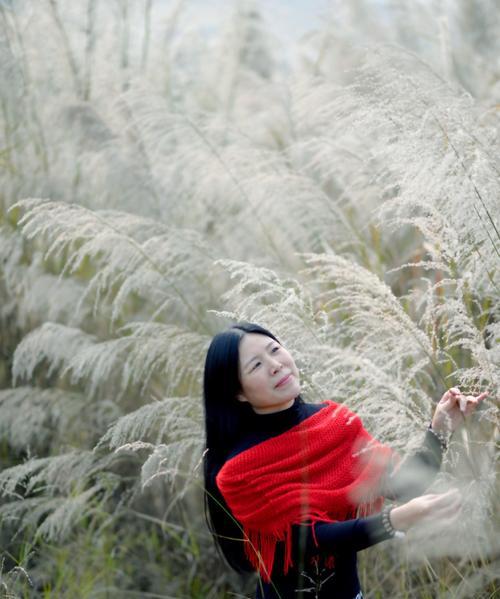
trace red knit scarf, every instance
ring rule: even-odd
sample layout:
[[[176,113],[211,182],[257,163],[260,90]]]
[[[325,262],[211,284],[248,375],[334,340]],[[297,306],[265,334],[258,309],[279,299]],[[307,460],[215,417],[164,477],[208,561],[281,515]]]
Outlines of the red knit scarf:
[[[307,523],[312,525],[317,521],[339,521],[366,515],[380,510],[383,502],[381,495],[382,481],[392,455],[392,450],[373,439],[364,428],[360,418],[344,406],[327,399],[325,407],[283,433],[262,442],[244,451],[227,461],[217,475],[216,482],[231,511],[243,528],[246,555],[255,569],[259,571],[264,581],[269,582],[273,566],[277,541],[284,541],[284,573],[292,566],[291,529],[292,524]]]

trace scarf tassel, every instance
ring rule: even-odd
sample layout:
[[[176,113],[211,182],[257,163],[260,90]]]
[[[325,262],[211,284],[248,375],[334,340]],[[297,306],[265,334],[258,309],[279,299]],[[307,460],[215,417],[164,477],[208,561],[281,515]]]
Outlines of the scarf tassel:
[[[251,564],[260,574],[264,582],[270,582],[274,563],[276,546],[278,542],[284,542],[284,573],[287,574],[289,568],[293,566],[292,551],[292,536],[291,525],[286,525],[282,528],[274,530],[268,533],[263,533],[257,530],[245,530],[248,541],[245,545],[245,553]],[[324,522],[333,523],[366,516],[379,511],[383,504],[383,498],[379,497],[373,501],[369,501],[354,508],[332,514],[321,513],[310,517],[307,523],[312,529],[312,535],[315,546],[319,546],[316,536],[315,526],[316,522]]]
[[[279,541],[283,541],[285,545],[284,566],[285,574],[288,570],[289,566],[292,566],[291,527],[287,526],[286,528],[273,534],[264,534],[259,531],[250,530],[245,532],[249,541],[245,545],[245,551],[248,558],[254,569],[258,571],[265,583],[270,581],[274,563],[276,545]]]

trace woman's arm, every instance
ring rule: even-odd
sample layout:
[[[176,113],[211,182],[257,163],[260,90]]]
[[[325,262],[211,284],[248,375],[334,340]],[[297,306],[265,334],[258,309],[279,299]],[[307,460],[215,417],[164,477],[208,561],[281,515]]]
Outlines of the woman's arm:
[[[388,532],[384,526],[381,513],[372,516],[339,522],[315,522],[313,534],[312,524],[300,524],[292,526],[292,547],[295,547],[298,554],[307,557],[323,551],[341,552],[348,551],[358,551],[393,537],[392,533]]]
[[[426,433],[422,447],[416,452],[404,460],[400,466],[389,471],[386,481],[383,494],[389,498],[402,501],[407,501],[422,494],[431,484],[440,468],[443,454],[446,448],[446,441],[456,428],[471,414],[488,394],[488,392],[484,392],[477,396],[464,396],[458,388],[452,388],[445,392],[436,407],[431,424]]]
[[[431,429],[427,429],[422,445],[416,452],[404,459],[402,463],[397,467],[391,468],[386,479],[384,489],[382,494],[386,497],[393,500],[406,501],[423,493],[431,484],[440,468],[443,454],[446,447]]]
[[[297,556],[301,555],[306,557],[322,552],[341,553],[345,551],[359,551],[395,536],[396,531],[405,532],[416,524],[432,521],[437,525],[445,527],[451,525],[460,514],[460,510],[462,498],[456,488],[445,493],[424,495],[413,499],[402,505],[388,509],[387,516],[389,523],[384,522],[385,516],[384,511],[373,516],[340,522],[316,522],[313,526],[309,523],[292,526],[293,543]]]

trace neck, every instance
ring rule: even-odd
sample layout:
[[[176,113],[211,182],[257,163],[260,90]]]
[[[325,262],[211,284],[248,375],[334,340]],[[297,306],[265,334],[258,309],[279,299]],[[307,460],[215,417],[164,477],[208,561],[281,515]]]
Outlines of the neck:
[[[254,412],[259,415],[263,415],[277,413],[288,409],[292,407],[295,402],[295,398],[289,400],[286,404],[282,404],[278,407],[274,406],[270,406],[265,408],[258,408],[252,407]]]

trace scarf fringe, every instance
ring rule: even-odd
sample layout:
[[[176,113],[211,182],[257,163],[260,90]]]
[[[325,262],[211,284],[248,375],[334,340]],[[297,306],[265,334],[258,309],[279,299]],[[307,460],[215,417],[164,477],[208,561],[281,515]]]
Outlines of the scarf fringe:
[[[276,546],[278,542],[284,542],[284,573],[287,574],[290,567],[293,567],[292,550],[292,525],[286,524],[267,533],[263,533],[258,530],[244,530],[248,541],[245,545],[245,552],[254,569],[258,571],[264,582],[270,582],[274,564]],[[315,514],[309,514],[306,519],[308,521],[295,524],[311,526],[313,539],[316,547],[320,546],[316,537],[315,524],[319,522],[333,523],[367,516],[381,509],[384,499],[380,497],[374,500],[340,512]]]

